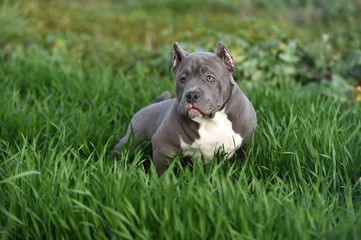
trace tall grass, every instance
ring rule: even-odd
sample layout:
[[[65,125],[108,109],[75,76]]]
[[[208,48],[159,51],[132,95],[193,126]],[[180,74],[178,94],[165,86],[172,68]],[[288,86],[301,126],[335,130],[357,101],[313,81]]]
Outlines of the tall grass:
[[[13,238],[30,239],[50,238],[107,239],[231,239],[358,239],[361,234],[361,174],[361,135],[360,104],[343,102],[338,99],[320,94],[328,85],[320,85],[307,89],[283,77],[281,71],[277,77],[258,82],[246,82],[236,79],[256,108],[259,124],[256,132],[254,153],[250,159],[223,163],[222,158],[216,158],[212,164],[204,167],[196,161],[183,165],[180,157],[176,159],[164,175],[158,179],[151,161],[151,153],[144,150],[122,155],[115,159],[108,159],[108,153],[124,132],[131,115],[150,102],[162,91],[173,89],[173,80],[171,74],[144,73],[144,66],[139,62],[134,71],[114,70],[107,64],[84,65],[81,60],[72,60],[71,56],[49,53],[41,48],[35,46],[15,51],[4,61],[0,61],[0,213],[0,234],[3,239]]]

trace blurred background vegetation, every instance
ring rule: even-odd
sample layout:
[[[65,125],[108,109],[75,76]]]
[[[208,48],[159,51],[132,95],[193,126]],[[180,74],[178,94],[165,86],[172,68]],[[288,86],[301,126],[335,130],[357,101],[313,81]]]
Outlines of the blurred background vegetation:
[[[172,42],[179,42],[182,47],[189,51],[214,51],[216,42],[223,41],[230,50],[235,59],[237,68],[235,75],[236,80],[241,81],[245,80],[254,84],[258,81],[271,81],[276,77],[291,79],[307,86],[326,85],[328,90],[321,93],[337,97],[344,101],[353,102],[361,101],[361,90],[357,86],[361,85],[361,0],[326,1],[320,0],[196,0],[186,0],[182,1],[172,0],[47,0],[23,0],[11,1],[2,0],[0,6],[0,52],[2,60],[20,56],[25,57],[35,51],[50,55],[59,55],[74,63],[81,63],[85,69],[101,64],[109,65],[116,72],[120,70],[128,73],[141,68],[144,74],[171,75]]]

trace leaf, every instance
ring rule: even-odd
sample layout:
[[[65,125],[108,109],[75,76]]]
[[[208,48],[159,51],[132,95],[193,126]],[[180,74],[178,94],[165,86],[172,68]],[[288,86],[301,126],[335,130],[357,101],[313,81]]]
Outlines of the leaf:
[[[0,208],[0,212],[2,212],[7,218],[12,220],[19,224],[20,225],[24,225],[24,223],[18,218],[13,214],[5,209],[2,205]]]
[[[279,58],[283,61],[287,63],[295,63],[299,62],[300,58],[299,60],[299,57],[290,53],[281,53],[279,56]]]
[[[0,184],[3,183],[9,182],[15,179],[27,176],[27,175],[31,175],[36,174],[40,175],[40,172],[32,170],[30,171],[28,171],[17,174],[13,176],[11,176],[1,181],[0,180]]]

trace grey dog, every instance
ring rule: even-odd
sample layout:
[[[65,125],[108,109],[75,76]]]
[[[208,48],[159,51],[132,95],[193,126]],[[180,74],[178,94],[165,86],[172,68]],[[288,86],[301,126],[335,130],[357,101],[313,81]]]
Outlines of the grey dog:
[[[175,76],[175,86],[176,98],[170,99],[171,93],[164,92],[148,106],[138,111],[131,120],[126,134],[115,147],[114,152],[118,152],[124,148],[127,142],[131,145],[133,141],[142,138],[151,139],[154,164],[159,176],[165,171],[169,162],[178,154],[184,156],[194,156],[200,159],[202,155],[208,164],[220,147],[229,159],[237,150],[244,149],[253,139],[254,132],[257,126],[257,120],[255,111],[251,103],[233,79],[234,63],[229,51],[223,43],[219,42],[215,53],[204,52],[188,53],[179,47],[177,43],[174,44],[174,56],[172,72]]]

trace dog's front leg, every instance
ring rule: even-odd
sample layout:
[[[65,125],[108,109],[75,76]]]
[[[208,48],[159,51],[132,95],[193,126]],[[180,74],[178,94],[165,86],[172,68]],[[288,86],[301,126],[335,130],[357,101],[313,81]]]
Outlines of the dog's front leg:
[[[174,141],[174,138],[165,138],[165,135],[159,134],[159,132],[152,137],[153,158],[153,162],[155,166],[158,176],[161,176],[168,167],[168,166],[173,159],[177,154],[179,150]]]
[[[153,160],[158,176],[161,176],[165,171],[168,167],[168,166],[172,160],[172,157],[169,155],[165,155],[167,154],[162,153],[158,150],[153,148]]]

